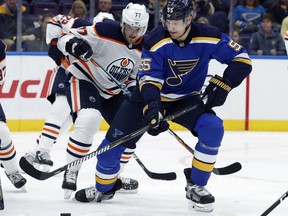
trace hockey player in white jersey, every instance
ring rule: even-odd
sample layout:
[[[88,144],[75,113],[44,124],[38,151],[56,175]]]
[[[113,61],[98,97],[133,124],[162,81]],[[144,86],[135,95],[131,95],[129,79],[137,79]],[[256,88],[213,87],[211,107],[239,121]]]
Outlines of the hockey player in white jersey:
[[[18,161],[16,155],[16,151],[11,138],[9,128],[7,127],[5,114],[0,102],[0,162],[3,166],[6,174],[9,179],[16,188],[22,188],[26,183],[26,179],[20,174],[18,165]],[[5,52],[6,46],[0,39],[0,87],[4,84],[6,72],[6,54]]]
[[[53,166],[53,162],[50,157],[50,151],[60,134],[67,132],[72,125],[72,119],[70,113],[70,108],[65,93],[65,81],[67,77],[65,72],[70,64],[70,62],[74,60],[74,56],[64,56],[57,46],[58,37],[64,32],[69,32],[70,28],[86,25],[92,25],[92,24],[84,20],[76,18],[72,18],[69,16],[59,14],[51,19],[47,25],[46,38],[46,43],[50,45],[48,55],[54,60],[58,67],[53,70],[53,75],[51,76],[47,98],[52,104],[51,108],[46,119],[40,135],[32,149],[25,155],[26,159],[38,169],[47,172]]]
[[[53,164],[53,162],[50,157],[50,152],[53,145],[61,134],[68,131],[72,124],[71,111],[65,93],[65,80],[67,79],[67,75],[65,71],[74,59],[74,56],[70,55],[64,55],[57,47],[58,38],[61,34],[66,33],[72,28],[76,28],[82,26],[89,26],[93,24],[78,18],[72,18],[68,16],[60,14],[51,19],[47,26],[46,43],[50,44],[49,55],[55,62],[58,66],[50,81],[49,87],[51,85],[47,99],[53,104],[45,121],[41,134],[37,140],[37,144],[25,155],[25,158],[38,169],[42,171],[49,171]],[[121,177],[125,182],[122,187],[123,191],[135,191],[138,187],[138,182],[133,179]],[[99,15],[97,18],[103,20],[107,15],[101,14],[101,18]]]
[[[133,88],[140,60],[143,36],[147,28],[149,16],[144,5],[134,4],[130,3],[123,11],[123,17],[121,25],[115,21],[109,20],[99,23],[93,26],[84,26],[77,29],[70,29],[71,34],[66,34],[59,38],[58,43],[58,47],[64,55],[71,55],[77,58],[68,68],[69,83],[66,92],[67,98],[73,114],[75,128],[69,139],[67,150],[67,162],[70,162],[88,153],[92,144],[93,138],[99,127],[101,120],[101,115],[110,124],[119,106],[125,98],[118,87],[102,69],[109,73],[121,82],[126,84],[128,88]],[[72,192],[76,190],[76,184],[78,173],[80,166],[71,168],[64,173],[64,178],[62,186],[66,193],[66,198],[69,198]],[[121,166],[128,162],[135,149],[127,149],[123,154],[121,158]],[[138,182],[134,182],[136,183],[138,188]]]

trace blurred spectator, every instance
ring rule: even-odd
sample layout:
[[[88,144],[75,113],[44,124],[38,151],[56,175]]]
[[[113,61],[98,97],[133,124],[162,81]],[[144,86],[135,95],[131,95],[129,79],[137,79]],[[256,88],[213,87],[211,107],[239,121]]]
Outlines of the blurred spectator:
[[[214,6],[210,0],[193,0],[192,2],[194,6],[196,12],[195,21],[197,21],[202,17],[204,17],[208,19],[210,25],[216,26],[217,27],[224,33],[228,33],[229,31],[229,23],[227,13],[224,11],[216,11],[215,13],[215,9]]]
[[[287,55],[285,45],[283,39],[278,31],[276,31],[272,28],[273,24],[273,16],[270,14],[265,14],[264,16],[263,14],[261,21],[261,25],[259,29],[256,33],[253,33],[250,41],[249,48],[249,54],[254,55]]]
[[[271,7],[271,5],[276,1],[274,0],[260,0],[260,3],[266,10]]]
[[[234,29],[232,35],[232,40],[237,43],[241,45],[242,45],[241,40],[240,33],[238,29]]]
[[[47,24],[52,17],[53,19],[54,15],[53,14],[47,13],[48,14],[43,14],[40,21],[40,27],[34,28],[27,31],[22,37],[23,44],[22,42],[23,51],[43,52],[47,52],[49,48],[49,45],[46,44],[46,30]]]
[[[240,0],[240,4],[235,7],[233,12],[234,16],[233,18],[234,26],[240,30],[240,34],[251,34],[257,31],[258,29],[258,25],[260,24],[261,20],[261,16],[265,14],[266,13],[264,7],[259,4],[259,0]]]
[[[201,17],[207,17],[212,15],[213,14],[214,14],[215,9],[212,3],[208,0],[192,0],[193,5],[196,13],[194,20],[196,21]]]
[[[0,7],[0,21],[1,25],[0,32],[0,39],[1,39],[6,43],[7,47],[7,51],[11,51],[14,44],[15,44],[17,32],[17,10],[18,0],[4,0],[4,2]],[[32,27],[34,27],[33,22],[26,13],[26,7],[22,5],[22,32],[23,32]]]
[[[230,6],[231,0],[211,0],[212,3],[215,9],[215,12],[220,11],[224,12],[228,15],[230,10]]]
[[[121,20],[122,13],[121,15],[121,13],[117,13],[112,10],[112,0],[98,0],[98,7],[96,9],[96,14],[98,14],[100,12],[104,12],[112,14],[114,19],[115,19],[115,20],[120,22]]]
[[[85,4],[82,0],[75,0],[72,5],[72,7],[68,15],[72,17],[72,18],[76,18],[76,17],[86,20],[86,21],[90,21],[89,17],[87,17],[87,8]]]
[[[269,7],[268,11],[275,19],[276,24],[278,24],[280,30],[280,26],[283,20],[287,15],[288,17],[288,0],[277,0]]]
[[[147,11],[149,14],[148,31],[151,31],[154,27],[158,27],[153,25],[156,25],[154,24],[155,14],[155,1],[157,0],[149,0],[148,6],[147,7]],[[167,4],[167,0],[160,0],[159,5],[159,9],[158,14],[155,15],[159,15],[160,19],[159,18],[159,23],[157,24],[161,25],[162,10],[165,5]]]

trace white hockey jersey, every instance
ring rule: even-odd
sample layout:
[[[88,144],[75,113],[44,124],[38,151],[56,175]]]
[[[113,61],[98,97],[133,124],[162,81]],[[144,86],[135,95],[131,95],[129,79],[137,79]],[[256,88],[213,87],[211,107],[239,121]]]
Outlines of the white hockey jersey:
[[[143,36],[137,44],[128,44],[122,33],[120,24],[112,20],[106,19],[102,22],[99,22],[92,26],[86,26],[75,29],[70,29],[70,34],[63,35],[58,41],[58,47],[65,55],[69,55],[65,48],[67,42],[74,37],[80,38],[86,40],[90,45],[92,47],[93,53],[91,60],[87,62],[85,62],[79,59],[74,60],[67,70],[77,78],[88,81],[94,84],[99,91],[100,95],[106,99],[120,93],[121,89],[116,85],[102,69],[109,73],[122,83],[126,84],[129,87],[136,84],[136,76],[140,62],[141,50],[142,48]]]

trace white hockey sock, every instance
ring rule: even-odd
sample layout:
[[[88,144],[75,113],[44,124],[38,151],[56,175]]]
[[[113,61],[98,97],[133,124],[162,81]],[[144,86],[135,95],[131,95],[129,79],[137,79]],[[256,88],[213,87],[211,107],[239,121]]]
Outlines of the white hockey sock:
[[[93,140],[94,136],[98,130],[101,122],[101,115],[99,111],[95,109],[81,109],[77,114],[77,118],[74,125],[74,130],[69,138],[67,149],[66,153],[67,163],[69,163],[89,153]],[[70,168],[72,171],[76,171],[80,169],[81,165],[81,164]]]
[[[16,157],[16,151],[11,139],[10,134],[9,128],[7,126],[5,122],[1,121],[0,122],[0,160],[4,167],[7,174],[10,174],[15,172],[19,170],[18,163],[18,161]]]

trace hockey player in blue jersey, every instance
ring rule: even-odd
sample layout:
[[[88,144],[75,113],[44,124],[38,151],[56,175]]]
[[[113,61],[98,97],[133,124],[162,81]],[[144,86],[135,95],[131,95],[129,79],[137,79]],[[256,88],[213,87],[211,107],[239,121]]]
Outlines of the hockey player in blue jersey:
[[[163,9],[163,25],[152,31],[142,47],[142,60],[138,75],[138,85],[130,99],[124,102],[119,109],[106,135],[99,148],[103,147],[112,142],[149,124],[148,134],[156,136],[169,128],[168,122],[160,120],[166,116],[188,107],[199,105],[197,109],[174,119],[174,122],[185,127],[194,135],[199,138],[195,148],[195,152],[191,167],[183,170],[187,179],[186,192],[186,198],[191,200],[193,206],[196,210],[208,212],[213,210],[214,197],[206,188],[209,179],[215,163],[224,132],[222,121],[211,108],[223,105],[230,91],[240,85],[243,80],[248,76],[252,69],[251,61],[245,49],[214,27],[207,25],[193,22],[194,11],[191,2],[187,0],[168,0],[167,4]],[[136,143],[142,136],[138,136],[124,143],[97,156],[96,174],[96,182],[95,186],[78,191],[74,197],[81,202],[100,201],[111,199],[119,188],[118,182],[114,179],[107,178],[118,172],[119,168],[119,158],[125,148],[136,148]],[[200,92],[206,77],[209,63],[211,59],[215,59],[221,63],[228,65],[221,76],[215,75],[210,81],[201,99]]]
[[[18,164],[18,160],[17,160],[15,147],[13,143],[11,138],[9,129],[6,123],[6,117],[3,109],[0,102],[0,162],[3,166],[6,174],[9,179],[16,188],[21,188],[25,189],[24,186],[26,183],[26,179],[20,174]],[[5,52],[6,46],[0,39],[0,85],[1,87],[4,83],[6,74],[6,54]]]

